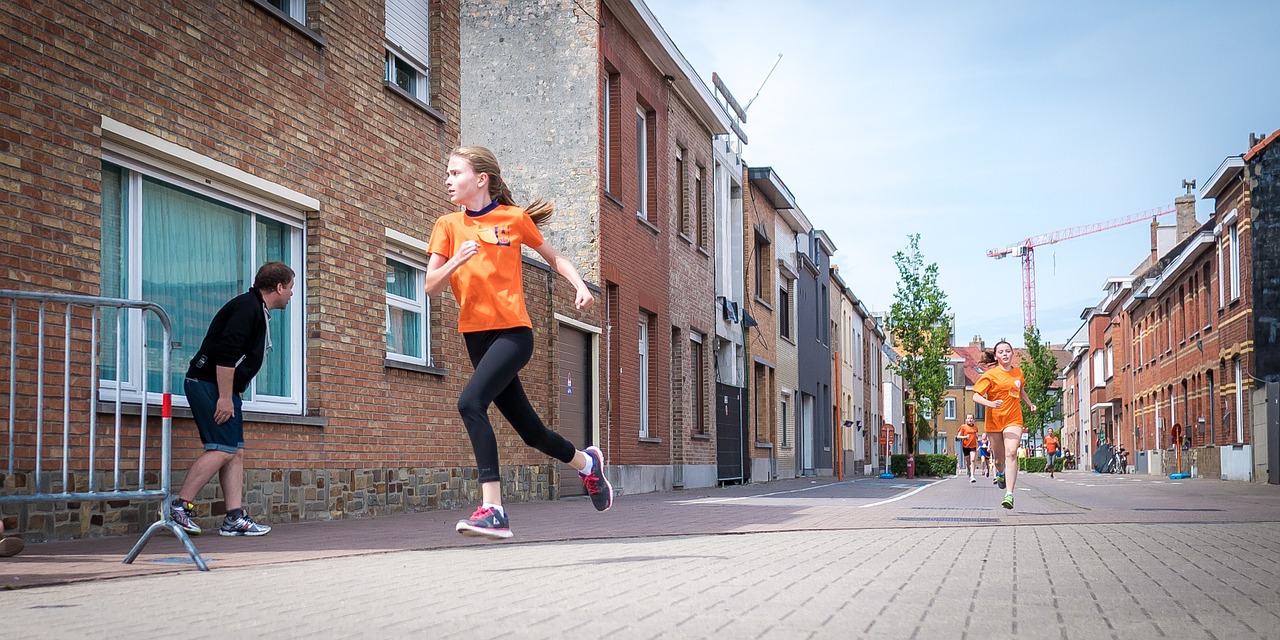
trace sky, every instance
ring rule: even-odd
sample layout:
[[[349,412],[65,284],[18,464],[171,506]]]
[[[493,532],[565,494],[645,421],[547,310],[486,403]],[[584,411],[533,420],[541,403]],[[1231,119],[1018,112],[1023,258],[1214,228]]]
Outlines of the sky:
[[[742,155],[749,167],[770,166],[790,189],[807,218],[832,238],[841,277],[870,310],[888,311],[899,277],[893,258],[917,232],[925,261],[939,264],[939,281],[955,317],[959,345],[979,334],[989,346],[1002,337],[1022,346],[1021,259],[989,259],[986,252],[1036,235],[1173,205],[1185,178],[1202,187],[1226,158],[1246,152],[1250,133],[1269,134],[1280,127],[1280,48],[1271,32],[1280,21],[1280,2],[1221,0],[1149,2],[849,2],[834,0],[644,0],[676,45],[709,87],[715,71],[742,106],[751,101],[743,128],[749,140]],[[1150,223],[1141,222],[1036,249],[1037,317],[1043,339],[1065,343],[1081,325],[1080,312],[1101,300],[1106,279],[1130,274],[1150,252]],[[1209,220],[1213,201],[1199,200],[1198,222]]]

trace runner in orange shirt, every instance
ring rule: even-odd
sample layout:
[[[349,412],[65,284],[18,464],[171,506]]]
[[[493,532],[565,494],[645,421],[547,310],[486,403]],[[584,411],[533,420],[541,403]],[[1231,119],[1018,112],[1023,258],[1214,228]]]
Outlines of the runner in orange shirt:
[[[990,438],[997,471],[996,484],[1007,492],[1000,506],[1012,510],[1014,502],[1013,492],[1015,488],[1018,465],[1017,453],[1024,425],[1021,402],[1025,402],[1032,413],[1037,409],[1025,393],[1022,369],[1012,366],[1013,349],[1009,342],[1002,340],[995,345],[996,365],[985,371],[974,386],[973,401],[988,408],[985,425],[988,434],[1000,434]]]
[[[1048,471],[1051,478],[1054,477],[1057,455],[1059,439],[1054,434],[1053,429],[1046,429],[1043,442],[1047,464],[1046,465]]]
[[[521,245],[530,247],[576,288],[575,307],[581,309],[593,304],[594,297],[571,262],[543,240],[537,224],[551,215],[554,207],[538,199],[527,210],[516,206],[493,152],[483,147],[460,147],[450,154],[445,185],[451,201],[465,209],[439,217],[429,240],[425,293],[435,297],[449,284],[459,306],[459,326],[474,370],[457,403],[476,458],[483,502],[470,517],[458,522],[455,530],[464,535],[503,539],[511,537],[509,519],[502,505],[497,442],[487,411],[493,403],[528,445],[577,469],[597,511],[605,511],[612,505],[613,491],[604,473],[604,454],[594,445],[581,450],[543,424],[526,395],[517,374],[532,357],[534,337],[523,294]]]
[[[973,414],[967,414],[965,421],[960,427],[958,433],[962,441],[962,453],[968,465],[969,477],[971,483],[976,483],[975,470],[975,464],[978,441],[977,435],[978,431],[974,424],[974,418]]]

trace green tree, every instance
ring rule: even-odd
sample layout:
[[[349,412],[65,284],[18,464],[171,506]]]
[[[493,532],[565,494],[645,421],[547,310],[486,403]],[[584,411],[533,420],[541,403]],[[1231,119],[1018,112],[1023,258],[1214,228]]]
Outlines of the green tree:
[[[1058,362],[1048,345],[1042,342],[1038,328],[1029,327],[1024,330],[1024,339],[1027,358],[1019,364],[1024,376],[1026,394],[1038,411],[1024,414],[1025,425],[1036,438],[1043,437],[1043,431],[1046,426],[1055,422],[1061,417],[1060,391],[1050,388],[1060,375]]]
[[[938,286],[938,268],[936,263],[925,264],[919,245],[919,233],[909,236],[909,249],[894,254],[894,260],[899,272],[896,295],[888,314],[888,328],[902,357],[889,367],[903,379],[904,402],[915,403],[917,410],[927,407],[935,411],[940,407],[947,380],[945,364],[950,352],[950,322],[946,293]],[[932,437],[932,430],[926,421],[918,419],[914,429],[907,429],[907,450],[913,453],[918,450],[918,439]]]

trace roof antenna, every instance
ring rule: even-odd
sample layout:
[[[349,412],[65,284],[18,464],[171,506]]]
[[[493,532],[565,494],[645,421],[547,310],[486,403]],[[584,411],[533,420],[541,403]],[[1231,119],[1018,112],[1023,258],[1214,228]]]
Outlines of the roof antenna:
[[[758,89],[756,93],[743,109],[745,113],[749,108],[759,96],[763,88],[781,60],[783,55],[780,53],[775,61],[774,65],[773,65]]]

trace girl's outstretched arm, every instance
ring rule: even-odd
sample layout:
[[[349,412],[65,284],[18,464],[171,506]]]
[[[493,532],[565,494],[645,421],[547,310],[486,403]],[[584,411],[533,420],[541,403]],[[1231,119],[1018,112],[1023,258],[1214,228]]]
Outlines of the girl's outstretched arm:
[[[593,304],[594,298],[590,290],[582,279],[575,265],[548,243],[544,243],[534,249],[554,270],[576,287],[575,309],[583,309]]]

